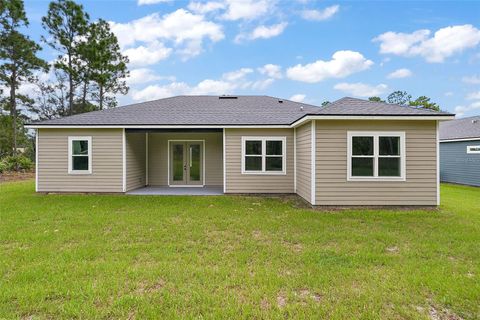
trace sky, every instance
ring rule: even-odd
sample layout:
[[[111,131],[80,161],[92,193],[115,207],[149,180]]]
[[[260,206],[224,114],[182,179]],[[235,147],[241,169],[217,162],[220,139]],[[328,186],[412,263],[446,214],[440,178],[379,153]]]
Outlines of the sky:
[[[403,89],[415,97],[426,95],[439,104],[443,110],[453,112],[462,117],[480,114],[480,1],[435,2],[431,1],[366,1],[260,0],[213,0],[209,1],[135,0],[127,1],[98,0],[94,1],[79,1],[94,21],[101,18],[110,22],[112,29],[117,36],[123,52],[130,60],[129,94],[118,98],[121,105],[185,94],[210,94],[269,95],[317,105],[346,96],[365,98],[376,95],[384,98],[394,91]],[[27,33],[38,42],[45,33],[41,25],[41,17],[47,13],[48,1],[24,1],[30,24]],[[49,62],[59,54],[44,45],[40,55]]]

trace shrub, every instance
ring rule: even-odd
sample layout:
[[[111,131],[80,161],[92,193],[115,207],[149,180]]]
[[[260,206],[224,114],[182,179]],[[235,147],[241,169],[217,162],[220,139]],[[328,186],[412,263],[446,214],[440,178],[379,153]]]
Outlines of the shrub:
[[[11,171],[15,171],[16,169],[26,171],[31,170],[33,167],[33,162],[28,158],[22,155],[17,155],[19,156],[7,156],[0,160],[0,172]]]

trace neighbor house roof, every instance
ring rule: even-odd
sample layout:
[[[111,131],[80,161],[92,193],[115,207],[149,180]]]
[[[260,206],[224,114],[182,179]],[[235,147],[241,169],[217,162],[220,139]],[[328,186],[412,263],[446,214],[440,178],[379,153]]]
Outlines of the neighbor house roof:
[[[463,140],[480,138],[480,115],[471,117],[459,119],[443,122],[440,125],[440,140],[452,140],[463,139]]]
[[[323,107],[267,96],[177,96],[98,111],[80,114],[62,118],[32,123],[33,126],[93,126],[136,125],[140,126],[157,125],[197,126],[204,125],[232,126],[237,125],[289,125],[309,115],[368,116],[451,116],[451,114],[384,103],[374,102],[351,98],[343,98]]]

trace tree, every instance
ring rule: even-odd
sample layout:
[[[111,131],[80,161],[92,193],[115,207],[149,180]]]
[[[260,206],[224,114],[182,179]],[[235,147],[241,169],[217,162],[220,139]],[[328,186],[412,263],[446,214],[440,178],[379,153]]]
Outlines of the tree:
[[[440,111],[440,106],[437,104],[433,102],[430,102],[431,99],[428,97],[424,96],[420,96],[415,100],[410,102],[409,105],[412,106],[428,109],[436,111]]]
[[[405,105],[403,106],[405,106],[409,104],[411,100],[412,96],[405,91],[393,91],[387,98],[387,102],[391,104]]]
[[[57,118],[68,115],[68,78],[66,74],[59,70],[54,70],[53,75],[55,79],[43,81],[37,80],[35,83],[36,87],[34,90],[34,102],[29,107],[29,112],[36,115],[39,120],[45,120]]]
[[[34,81],[34,71],[46,68],[46,62],[36,56],[41,49],[41,47],[27,36],[19,32],[20,28],[28,26],[28,22],[24,8],[23,1],[19,0],[1,0],[0,5],[0,61],[2,61],[2,65],[0,65],[0,83],[7,87],[9,91],[8,102],[5,107],[10,111],[12,134],[12,145],[13,155],[17,154],[18,111],[18,104],[31,102],[27,96],[18,93],[19,85]]]
[[[80,51],[86,63],[87,72],[85,72],[87,79],[93,81],[95,90],[92,94],[93,98],[97,101],[100,110],[104,109],[105,106],[110,107],[116,106],[116,97],[108,95],[118,93],[127,94],[129,89],[124,79],[129,75],[127,67],[128,58],[122,55],[120,49],[117,38],[110,29],[109,23],[101,19],[99,21],[90,25],[87,40],[81,46]]]
[[[83,6],[76,3],[70,0],[58,0],[50,3],[48,11],[46,16],[42,18],[42,24],[51,37],[50,39],[43,37],[43,41],[60,53],[57,61],[54,65],[55,68],[62,70],[68,75],[68,99],[69,115],[73,114],[75,90],[81,68],[82,68],[79,50],[80,42],[85,39],[89,19],[89,15],[83,11]]]
[[[323,107],[328,106],[326,105],[330,104],[330,101],[323,101],[321,105]]]
[[[374,102],[386,102],[380,98],[381,97],[375,96],[371,96],[373,97],[369,97],[368,100]]]

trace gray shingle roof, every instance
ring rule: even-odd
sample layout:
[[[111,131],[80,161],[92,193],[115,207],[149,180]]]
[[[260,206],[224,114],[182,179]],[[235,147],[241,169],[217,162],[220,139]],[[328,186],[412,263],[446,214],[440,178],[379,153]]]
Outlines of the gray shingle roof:
[[[383,103],[379,103],[351,98],[344,98],[329,104],[325,108],[268,96],[238,96],[234,99],[229,96],[177,96],[168,98],[124,106],[116,108],[80,114],[62,118],[32,123],[32,125],[77,125],[82,126],[105,125],[239,125],[289,125],[307,115],[434,115],[448,115],[448,114]]]
[[[445,112],[438,112],[431,110],[385,103],[383,102],[377,102],[371,101],[348,97],[344,97],[327,105],[318,112],[318,114],[327,115],[371,115],[412,116],[424,116],[453,115]]]
[[[480,138],[480,116],[475,116],[473,117],[464,118],[443,122],[441,122],[439,127],[440,133],[440,140],[459,139],[476,138]]]

